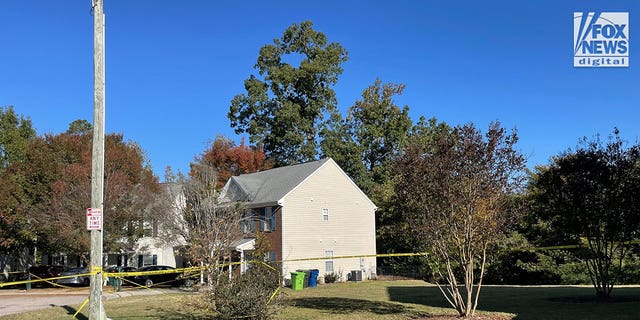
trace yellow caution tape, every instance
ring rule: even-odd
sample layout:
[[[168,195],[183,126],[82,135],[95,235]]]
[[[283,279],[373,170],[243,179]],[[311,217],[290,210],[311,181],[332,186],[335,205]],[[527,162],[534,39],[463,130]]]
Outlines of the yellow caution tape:
[[[541,250],[541,251],[546,250],[554,250],[571,249],[575,249],[580,248],[585,246],[583,245],[560,245],[556,246],[537,247],[525,248],[521,249],[524,250],[532,250],[536,251]],[[640,244],[640,239],[635,239],[637,240],[626,241],[621,244],[626,246],[631,245]],[[620,243],[618,242],[614,242],[618,244]]]
[[[75,319],[77,316],[89,301],[89,298],[86,298],[85,300],[73,316]]]
[[[271,295],[266,304],[268,305],[276,295],[280,289],[280,287],[277,287],[273,293]]]
[[[51,281],[62,279],[71,278],[75,277],[88,276],[93,275],[90,273],[86,273],[84,274],[77,274],[66,276],[61,276],[49,278],[41,278],[35,275],[32,274],[30,275],[36,279],[29,280],[25,280],[9,282],[0,283],[0,287],[17,285],[21,284],[41,282],[45,282],[55,286],[63,287],[67,287],[56,283]]]
[[[47,282],[55,285],[62,286],[49,281],[74,277],[89,276],[102,272],[103,278],[110,277],[131,277],[149,275],[155,275],[177,273],[191,274],[206,270],[210,268],[221,268],[248,263],[261,263],[274,270],[276,269],[263,261],[255,261],[233,262],[216,265],[210,265],[182,268],[178,268],[166,270],[145,271],[123,272],[104,272],[101,266],[91,266],[89,273],[66,276],[62,276],[44,279],[26,280],[0,283],[0,287],[17,285],[22,284],[38,282]],[[397,253],[379,254],[357,255],[338,256],[328,257],[316,257],[271,261],[274,263],[305,261],[331,260],[357,258],[370,258],[401,257],[426,256],[428,252],[420,252],[416,253]],[[554,246],[531,248],[522,248],[522,250],[550,250],[571,249],[581,247],[578,245],[562,245],[560,246]],[[625,245],[640,244],[640,240],[633,240],[622,243]],[[132,282],[126,279],[123,279],[125,281]],[[189,277],[194,275],[186,275]]]
[[[428,254],[425,252],[421,252],[419,253],[401,253],[379,254],[359,255],[339,256],[325,257],[309,258],[291,259],[276,261],[274,262],[285,262],[304,261],[327,260],[343,259],[356,258],[379,257],[398,257],[421,256],[425,256]]]
[[[27,273],[27,271],[25,270],[23,271],[16,271],[4,272],[0,272],[0,274],[12,274],[23,273]]]

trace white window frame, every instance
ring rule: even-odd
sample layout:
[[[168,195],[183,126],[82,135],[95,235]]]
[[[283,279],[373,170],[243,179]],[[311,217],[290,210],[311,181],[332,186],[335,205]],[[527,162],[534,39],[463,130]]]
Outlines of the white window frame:
[[[325,250],[324,255],[326,258],[330,258],[329,260],[325,260],[325,273],[334,273],[335,269],[334,268],[334,261],[333,263],[334,251],[332,250]]]
[[[264,210],[264,221],[261,221],[262,225],[263,226],[261,231],[274,231],[277,229],[277,225],[275,213],[273,209],[273,207],[265,207]]]
[[[325,222],[329,221],[329,209],[327,208],[323,208],[322,211],[322,220]]]
[[[271,262],[276,261],[277,257],[277,253],[274,251],[267,251],[269,252],[265,253],[265,259],[266,261]]]
[[[255,220],[256,214],[253,210],[249,209],[244,212],[242,216],[241,225],[241,230],[243,234],[248,234],[255,233],[256,229],[256,222]]]

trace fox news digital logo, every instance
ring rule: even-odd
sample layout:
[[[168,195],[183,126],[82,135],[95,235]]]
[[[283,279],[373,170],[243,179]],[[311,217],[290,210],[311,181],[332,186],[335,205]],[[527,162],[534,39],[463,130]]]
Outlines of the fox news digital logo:
[[[629,33],[628,12],[574,12],[574,67],[629,67]]]

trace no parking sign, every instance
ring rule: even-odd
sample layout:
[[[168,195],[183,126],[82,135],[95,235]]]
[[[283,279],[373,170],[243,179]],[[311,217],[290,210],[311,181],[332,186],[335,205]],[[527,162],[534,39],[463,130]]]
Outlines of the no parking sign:
[[[103,219],[102,212],[101,208],[87,208],[86,216],[87,230],[102,230],[103,224]]]

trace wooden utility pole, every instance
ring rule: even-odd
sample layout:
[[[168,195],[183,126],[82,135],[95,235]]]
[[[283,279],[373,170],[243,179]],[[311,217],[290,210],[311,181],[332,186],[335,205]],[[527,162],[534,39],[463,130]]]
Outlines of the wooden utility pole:
[[[105,103],[104,40],[104,23],[103,0],[92,0],[94,23],[94,110],[93,133],[92,162],[91,189],[91,208],[103,213],[104,167]],[[92,274],[90,284],[90,301],[89,320],[106,320],[102,298],[103,234],[103,230],[91,230],[90,270]]]

